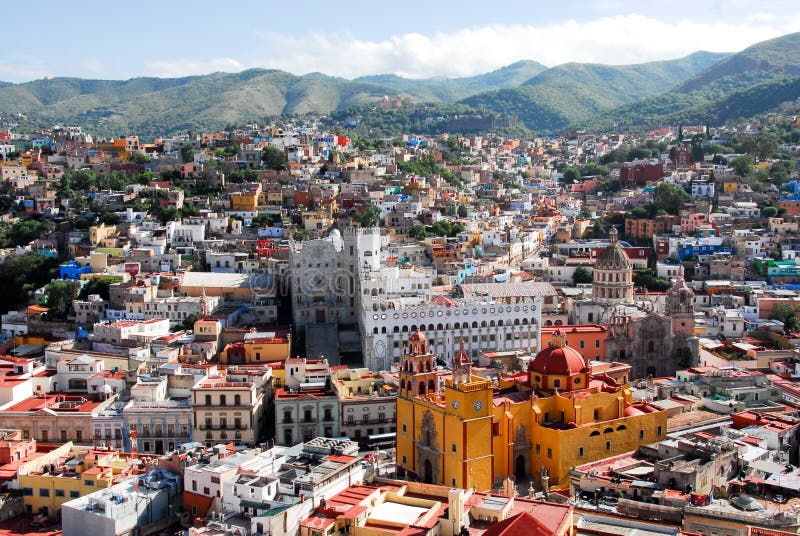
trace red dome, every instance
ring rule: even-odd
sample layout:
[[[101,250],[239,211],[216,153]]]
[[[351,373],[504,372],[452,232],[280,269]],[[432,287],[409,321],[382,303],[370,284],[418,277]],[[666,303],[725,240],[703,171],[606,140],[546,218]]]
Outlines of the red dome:
[[[535,372],[541,374],[562,375],[567,376],[580,373],[586,371],[587,367],[586,361],[578,351],[568,346],[553,346],[542,350],[536,356],[530,363],[528,368],[529,372]]]
[[[410,335],[409,340],[410,341],[418,341],[423,342],[427,340],[425,335],[418,329]]]

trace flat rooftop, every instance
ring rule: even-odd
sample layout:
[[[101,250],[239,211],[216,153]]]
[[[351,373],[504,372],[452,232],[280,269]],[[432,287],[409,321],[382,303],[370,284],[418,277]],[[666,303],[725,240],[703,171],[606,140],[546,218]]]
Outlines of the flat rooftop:
[[[384,502],[374,508],[369,518],[374,521],[383,521],[393,523],[398,523],[408,525],[413,525],[423,515],[428,512],[427,508],[413,506],[392,502]]]

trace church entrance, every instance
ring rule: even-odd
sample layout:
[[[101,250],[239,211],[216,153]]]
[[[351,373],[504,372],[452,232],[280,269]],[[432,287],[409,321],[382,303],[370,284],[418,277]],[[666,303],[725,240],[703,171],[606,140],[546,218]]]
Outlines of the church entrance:
[[[515,478],[517,482],[523,481],[528,477],[526,469],[525,457],[523,455],[519,455],[516,459],[515,464]]]
[[[433,483],[433,469],[430,460],[426,460],[424,464],[424,476],[423,481],[430,484]]]

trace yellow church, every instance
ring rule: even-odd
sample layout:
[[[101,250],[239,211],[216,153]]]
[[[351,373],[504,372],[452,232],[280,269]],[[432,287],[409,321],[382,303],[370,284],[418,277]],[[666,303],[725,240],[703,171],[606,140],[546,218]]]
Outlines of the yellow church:
[[[453,357],[451,373],[443,374],[436,368],[436,356],[428,351],[426,336],[418,331],[410,335],[401,363],[399,375],[400,390],[397,402],[397,475],[435,484],[486,491],[498,487],[507,479],[539,479],[546,473],[551,487],[568,486],[568,472],[572,467],[633,450],[642,445],[664,439],[666,434],[666,413],[647,403],[633,401],[628,383],[630,366],[622,363],[591,362],[567,344],[563,333],[555,332],[550,347],[539,352],[529,364],[528,371],[494,382],[472,374],[472,360],[463,348]]]

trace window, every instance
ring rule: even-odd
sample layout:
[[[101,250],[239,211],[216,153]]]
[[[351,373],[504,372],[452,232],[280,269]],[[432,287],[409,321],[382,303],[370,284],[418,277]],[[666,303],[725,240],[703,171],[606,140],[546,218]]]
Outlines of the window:
[[[552,448],[548,448],[547,451],[547,456],[550,460],[552,457]]]
[[[197,482],[196,480],[192,480],[191,487],[192,487],[192,491],[197,491]]]
[[[611,443],[610,441],[606,441],[606,449],[609,453],[611,450]]]
[[[203,490],[203,494],[207,496],[210,495],[210,488],[208,487],[204,487]]]
[[[599,420],[600,418],[600,411],[599,409],[595,409],[594,412],[594,420]]]
[[[578,455],[579,457],[583,457],[584,455],[584,446],[583,448],[582,446],[578,448]]]
[[[639,434],[639,440],[644,440],[644,438],[645,434],[644,429],[640,429]]]
[[[405,464],[407,464],[407,458],[404,454],[402,458],[402,463]]]
[[[557,378],[553,380],[553,385],[555,389],[561,388],[561,380]]]
[[[220,395],[219,399],[219,403],[221,406],[225,406],[226,404],[226,395]]]
[[[61,438],[61,442],[66,442],[67,440],[67,431],[65,430],[61,430],[60,433]]]
[[[77,490],[70,490],[69,494],[70,498],[79,498],[80,496],[80,492]]]
[[[657,428],[657,435],[660,437],[662,434],[662,426],[659,425]]]
[[[48,442],[48,431],[46,430],[42,430],[41,432],[42,442]]]
[[[495,436],[499,436],[500,434],[500,423],[498,422],[493,422],[492,425],[492,435]]]
[[[452,452],[455,453],[457,452],[457,447],[455,443],[453,443],[451,447]]]
[[[595,348],[599,349],[600,347],[600,340],[598,339],[596,340],[595,341]]]
[[[402,425],[402,431],[405,432],[407,431],[407,427],[405,423],[403,424]]]
[[[58,489],[54,490],[55,497],[65,497],[65,491],[61,489]]]
[[[90,480],[86,480],[85,482],[84,480],[84,485],[88,487],[93,487],[95,486],[95,482]]]
[[[33,489],[31,488],[26,488],[28,487],[24,488],[23,489],[23,496],[33,496]]]
[[[234,404],[238,406],[241,405],[241,395],[236,394],[234,398]]]
[[[584,349],[585,347],[585,340],[581,339],[579,345],[581,349]]]
[[[39,491],[39,496],[42,497],[49,497],[50,495],[50,490],[47,488],[40,488]]]

